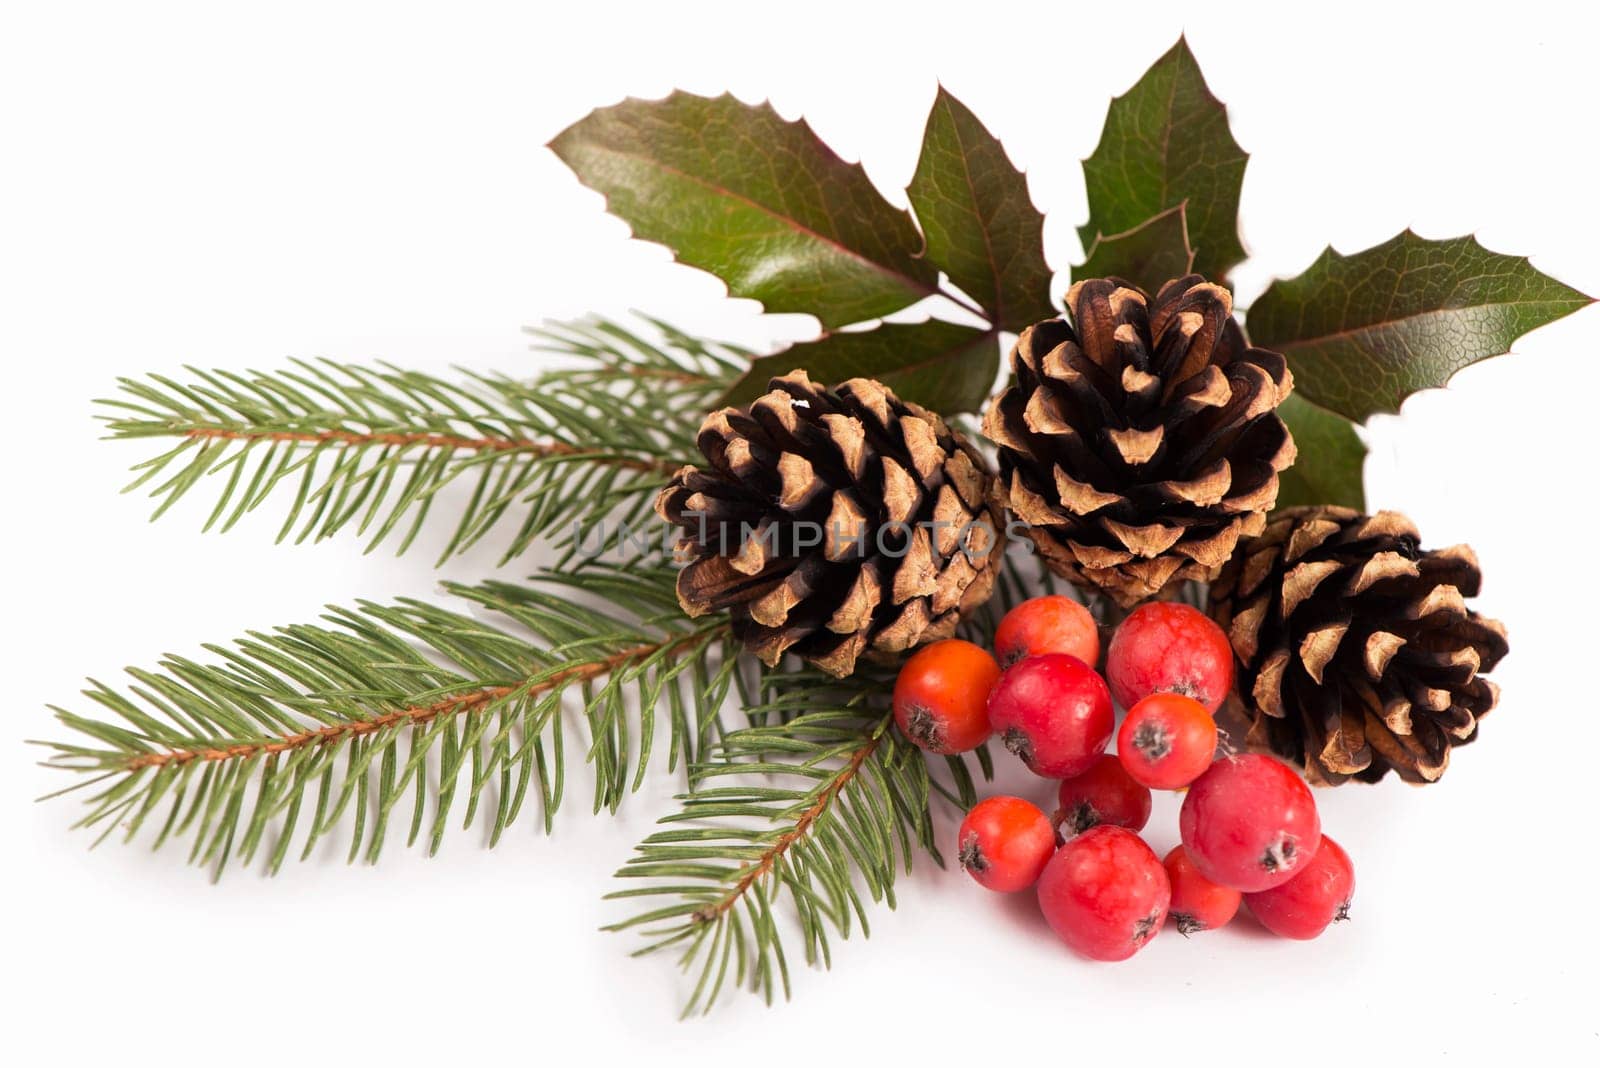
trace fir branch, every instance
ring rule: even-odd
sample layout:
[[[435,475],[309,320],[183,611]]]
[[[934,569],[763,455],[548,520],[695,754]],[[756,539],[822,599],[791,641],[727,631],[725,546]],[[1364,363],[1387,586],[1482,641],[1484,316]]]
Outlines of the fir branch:
[[[661,340],[651,341],[612,322],[553,325],[534,332],[541,350],[562,356],[565,365],[543,369],[531,380],[463,372],[462,383],[392,367],[301,361],[276,374],[190,370],[188,382],[162,376],[120,380],[121,397],[100,402],[115,411],[106,418],[113,439],[175,439],[173,447],[139,464],[129,490],[150,485],[158,516],[199,486],[221,489],[204,528],[228,530],[280,491],[289,504],[278,539],[328,538],[348,527],[369,538],[369,551],[393,536],[401,553],[413,543],[441,489],[461,481],[472,488],[440,559],[469,548],[499,525],[517,523],[504,557],[519,555],[537,538],[552,536],[573,555],[582,539],[569,532],[612,519],[611,537],[583,550],[591,554],[618,544],[617,524],[647,527],[654,493],[673,471],[698,457],[694,437],[701,415],[749,358],[743,350],[694,340],[662,323],[645,320]]]
[[[684,970],[697,974],[684,1014],[708,1010],[726,985],[747,985],[770,1001],[777,990],[790,994],[784,926],[797,925],[807,964],[828,964],[830,931],[847,938],[856,927],[869,933],[865,896],[893,907],[896,872],[910,870],[915,851],[926,851],[941,865],[928,808],[934,785],[923,755],[894,731],[892,715],[882,706],[889,690],[889,675],[870,671],[841,683],[809,673],[768,677],[769,700],[749,712],[756,725],[728,733],[696,771],[697,791],[680,798],[682,809],[660,821],[667,827],[647,837],[618,877],[648,880],[647,886],[613,892],[612,899],[647,899],[648,910],[611,926],[611,930],[643,929],[649,940],[639,955],[676,947]]]
[[[420,838],[431,802],[428,850],[438,850],[458,793],[470,827],[480,808],[492,809],[491,845],[520,812],[530,789],[537,789],[547,830],[563,795],[566,743],[562,709],[575,694],[587,728],[587,759],[595,771],[594,809],[613,809],[641,782],[653,749],[659,708],[670,722],[669,768],[690,761],[718,727],[716,714],[741,669],[724,621],[692,622],[681,617],[668,569],[633,570],[592,564],[573,573],[548,574],[532,583],[446,587],[469,609],[488,610],[490,620],[412,600],[328,611],[323,624],[291,626],[208,648],[211,664],[169,655],[154,672],[132,668],[126,693],[94,682],[85,695],[114,715],[101,721],[56,708],[58,719],[80,739],[46,744],[55,752],[47,764],[90,777],[66,791],[100,784],[79,826],[104,827],[103,838],[124,823],[127,840],[159,821],[154,846],[186,835],[192,839],[191,859],[221,872],[234,851],[245,864],[265,849],[267,870],[278,871],[300,826],[303,858],[347,816],[354,822],[348,856],[377,860],[394,810],[410,809],[408,843]],[[605,611],[571,602],[580,590],[605,601]],[[641,711],[636,731],[626,708],[631,700]]]
[[[712,922],[738,904],[757,882],[770,874],[792,847],[806,836],[814,823],[826,813],[839,794],[860,772],[863,764],[877,751],[883,740],[882,729],[874,729],[850,754],[848,759],[818,792],[815,799],[799,815],[790,829],[778,835],[763,851],[758,861],[745,866],[737,881],[720,900],[695,912],[693,916],[697,923]]]

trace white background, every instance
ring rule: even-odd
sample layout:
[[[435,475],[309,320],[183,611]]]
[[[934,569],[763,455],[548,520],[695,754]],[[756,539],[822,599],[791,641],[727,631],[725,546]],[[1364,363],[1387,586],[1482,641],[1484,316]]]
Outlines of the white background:
[[[806,118],[901,203],[937,78],[977,110],[1028,172],[1054,268],[1071,264],[1086,208],[1078,161],[1094,148],[1106,105],[1185,29],[1251,160],[1243,188],[1243,234],[1255,257],[1236,275],[1241,300],[1304,268],[1325,243],[1354,252],[1411,225],[1432,238],[1472,232],[1589,293],[1600,293],[1600,215],[1595,209],[1597,71],[1592,16],[1522,1],[1492,16],[1341,4],[1313,18],[1296,6],[927,4],[591,5],[576,14],[545,5],[4,4],[0,34],[0,305],[5,405],[3,835],[0,1051],[11,1063],[479,1062],[859,1062],[1020,1064],[1116,1055],[1311,1063],[1429,1055],[1508,1057],[1535,1040],[1559,1062],[1593,1061],[1600,1044],[1594,887],[1593,500],[1600,310],[1577,313],[1371,425],[1370,500],[1409,511],[1433,546],[1470,540],[1488,573],[1482,608],[1510,623],[1503,704],[1437,787],[1352,787],[1321,795],[1326,826],[1356,858],[1356,917],[1311,945],[1270,940],[1249,924],[1186,941],[1170,931],[1129,964],[1091,966],[1050,940],[1027,897],[1000,901],[927,865],[900,886],[901,909],[877,912],[872,940],[837,944],[832,973],[798,970],[794,1002],[770,1010],[741,992],[707,1021],[674,1022],[683,985],[666,961],[632,962],[599,894],[676,787],[659,773],[615,821],[590,819],[579,788],[547,840],[527,817],[494,853],[458,832],[434,861],[395,846],[376,868],[328,856],[269,880],[237,869],[216,888],[179,856],[109,844],[89,854],[70,803],[30,804],[59,781],[21,740],[56,735],[46,703],[83,708],[79,681],[268,625],[311,618],[324,603],[432,592],[439,577],[477,579],[493,564],[493,546],[431,571],[442,528],[407,558],[363,554],[357,540],[274,548],[277,513],[226,536],[199,534],[208,499],[150,526],[145,502],[115,493],[146,447],[99,444],[90,402],[119,376],[201,364],[273,369],[292,356],[384,358],[423,368],[531,369],[520,327],[541,319],[641,307],[698,330],[764,346],[814,331],[803,317],[770,318],[626,233],[542,146],[565,124],[624,96],[728,90]],[[1158,852],[1175,841],[1174,805],[1165,797],[1148,832]]]

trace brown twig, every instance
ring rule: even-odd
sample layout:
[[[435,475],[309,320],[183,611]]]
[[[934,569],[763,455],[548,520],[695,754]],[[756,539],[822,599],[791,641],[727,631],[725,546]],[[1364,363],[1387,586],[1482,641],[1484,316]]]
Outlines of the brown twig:
[[[590,456],[595,451],[561,442],[542,442],[528,439],[484,437],[478,438],[437,433],[365,433],[335,430],[313,431],[261,431],[203,427],[189,429],[182,435],[188,438],[206,440],[259,440],[347,446],[386,445],[405,447],[444,448],[480,451],[512,451],[535,452],[545,456]],[[670,461],[637,459],[628,457],[609,457],[603,461],[617,467],[647,472],[671,474],[680,466]]]
[[[431,703],[392,711],[367,719],[331,724],[283,736],[274,742],[254,742],[225,747],[189,750],[179,749],[141,754],[122,764],[122,770],[129,772],[199,761],[220,761],[281,753],[369,734],[399,725],[419,726],[444,715],[461,714],[515,694],[524,697],[545,693],[571,683],[589,681],[634,660],[663,652],[672,653],[714,632],[700,631],[669,640],[632,647],[595,661],[574,665],[532,682],[518,685],[486,687]]]
[[[849,760],[834,778],[800,816],[793,827],[778,837],[757,861],[748,866],[727,894],[716,903],[697,910],[692,916],[696,923],[711,922],[734,906],[757,880],[769,873],[780,858],[807,833],[812,825],[825,811],[842,790],[859,772],[862,766],[881,744],[884,731],[879,731],[853,752]]]

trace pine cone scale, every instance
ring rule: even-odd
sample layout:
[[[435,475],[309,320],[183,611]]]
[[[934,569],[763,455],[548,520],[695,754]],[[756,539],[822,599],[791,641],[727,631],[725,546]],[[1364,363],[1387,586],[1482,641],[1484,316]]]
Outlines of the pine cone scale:
[[[1210,571],[1220,568],[1233,555],[1242,531],[1243,523],[1236,521],[1219,530],[1209,538],[1185,540],[1176,546],[1176,551]]]

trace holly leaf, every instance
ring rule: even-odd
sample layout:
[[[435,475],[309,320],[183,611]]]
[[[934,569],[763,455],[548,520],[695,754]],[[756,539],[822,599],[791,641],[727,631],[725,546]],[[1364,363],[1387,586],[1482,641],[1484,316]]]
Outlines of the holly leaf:
[[[1099,146],[1083,164],[1090,211],[1089,222],[1078,229],[1084,247],[1090,250],[1101,236],[1129,232],[1159,214],[1187,201],[1187,223],[1195,257],[1192,269],[1218,282],[1245,256],[1236,225],[1242,179],[1248,156],[1231,136],[1224,106],[1209,92],[1198,65],[1183,37],[1126,94],[1112,100]]]
[[[768,311],[812,313],[828,328],[886,315],[937,291],[937,269],[922,255],[923,241],[908,213],[892,206],[876,191],[861,166],[841,161],[803,121],[785,122],[768,103],[751,107],[728,95],[710,98],[679,92],[658,101],[632,99],[594,111],[562,132],[548,145],[586,184],[606,196],[608,209],[628,223],[636,237],[666,245],[678,260],[721,277],[732,295],[758,300]]]
[[[969,109],[941,86],[929,115],[917,169],[907,190],[910,202],[925,235],[928,258],[948,275],[952,282],[979,303],[997,326],[1016,331],[1055,314],[1048,296],[1053,275],[1043,255],[1043,217],[1031,201],[1024,175],[1012,165],[1002,146]]]
[[[1591,299],[1534,269],[1526,258],[1490,252],[1471,237],[1429,241],[1408,230],[1383,244],[1347,257],[1328,248],[1300,277],[1273,283],[1248,311],[1249,332],[1255,343],[1285,354],[1293,370],[1297,389],[1308,400],[1360,423],[1376,412],[1397,413],[1404,398],[1421,389],[1443,387],[1458,370],[1480,360],[1506,352],[1517,337],[1591,303]]]
[[[853,377],[872,377],[884,383],[900,397],[945,415],[978,410],[988,397],[996,379],[1000,358],[996,332],[937,320],[914,324],[883,324],[864,332],[836,333],[811,342],[796,344],[775,354],[754,360],[749,370],[718,400],[718,406],[744,406],[766,392],[770,378],[802,368],[815,380],[832,386]]]
[[[1363,469],[1367,450],[1350,420],[1301,398],[1297,390],[1278,407],[1278,412],[1290,429],[1298,449],[1295,464],[1280,474],[1280,490],[1276,507],[1282,508],[1306,505],[1341,505],[1365,512]]]
[[[1074,279],[1116,277],[1132,282],[1151,294],[1156,293],[1164,282],[1190,273],[1194,260],[1194,252],[1189,244],[1185,203],[1180,203],[1128,231],[1118,234],[1098,237],[1089,248],[1085,262],[1071,273]]]

